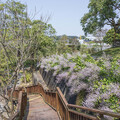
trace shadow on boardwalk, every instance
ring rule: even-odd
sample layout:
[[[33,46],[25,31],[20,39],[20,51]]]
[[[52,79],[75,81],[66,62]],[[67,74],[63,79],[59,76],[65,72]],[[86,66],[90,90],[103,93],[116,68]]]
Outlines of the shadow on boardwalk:
[[[39,95],[35,95],[33,94],[34,95],[29,95],[28,97],[28,101],[26,111],[25,116],[23,120],[59,120],[59,118],[56,111],[55,111],[48,105],[44,102],[43,98]]]

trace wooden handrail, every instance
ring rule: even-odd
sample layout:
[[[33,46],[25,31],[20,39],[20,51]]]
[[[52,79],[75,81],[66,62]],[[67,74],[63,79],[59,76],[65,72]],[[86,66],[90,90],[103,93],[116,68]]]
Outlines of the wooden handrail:
[[[27,94],[30,94],[36,93],[41,95],[46,103],[56,110],[61,120],[79,120],[83,119],[88,120],[97,120],[101,119],[105,115],[117,118],[120,120],[120,114],[107,111],[96,109],[89,108],[81,106],[71,104],[67,104],[69,103],[67,102],[59,87],[56,88],[56,91],[50,90],[45,90],[41,84],[37,84],[39,85],[30,86],[26,87]],[[24,113],[25,107],[27,103],[27,96],[25,92],[20,91],[19,93],[18,102],[17,111],[10,119],[10,120],[14,120],[17,117],[19,117],[19,120],[22,120]],[[17,96],[18,91],[13,95]],[[85,112],[79,112],[81,110]],[[92,112],[92,114],[89,113]],[[22,87],[21,90],[23,89]]]
[[[68,102],[66,100],[59,87],[57,87],[57,92],[62,101],[65,106],[65,108],[68,104]]]
[[[92,112],[101,114],[102,115],[108,115],[108,116],[120,118],[120,114],[118,113],[116,113],[108,111],[96,109],[94,109],[86,107],[76,105],[68,104],[68,107],[71,108],[79,108],[77,109],[87,110]]]
[[[38,85],[26,87],[28,95],[30,93],[36,93],[41,94],[45,102],[55,109],[60,117],[61,119],[62,120],[79,120],[83,119],[88,120],[98,120],[104,116],[105,115],[107,115],[112,117],[119,118],[120,120],[120,114],[107,111],[95,109],[85,107],[76,105],[68,104],[68,102],[66,100],[59,87],[56,88],[56,91],[50,90],[45,90],[41,84],[38,84]],[[84,113],[78,112],[78,108],[79,109],[83,111],[89,111],[87,114],[86,112]],[[94,115],[88,114],[90,112],[94,113]],[[97,116],[96,114],[97,112]]]
[[[97,120],[99,119],[93,116],[88,115],[84,113],[82,113],[69,109],[68,111],[72,113],[77,115],[82,116],[85,118],[87,118],[91,120]]]
[[[24,91],[19,91],[19,94],[17,108],[17,112],[8,119],[11,120],[15,120],[18,116],[18,120],[22,120],[22,119],[24,116],[24,111],[26,107],[27,103],[27,93],[23,92]],[[15,95],[15,96],[12,96],[16,98],[16,95],[16,94],[12,94]],[[16,92],[15,90],[14,92]],[[17,94],[17,96],[18,96],[18,95]]]

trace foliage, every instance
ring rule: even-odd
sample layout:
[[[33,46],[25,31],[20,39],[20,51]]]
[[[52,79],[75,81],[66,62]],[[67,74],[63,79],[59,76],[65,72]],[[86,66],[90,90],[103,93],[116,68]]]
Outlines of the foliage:
[[[0,95],[4,97],[2,98],[5,99],[5,104],[7,116],[6,115],[7,119],[12,115],[14,110],[13,99],[13,92],[15,89],[16,85],[20,85],[21,84],[20,79],[25,80],[26,84],[29,80],[30,82],[31,75],[23,72],[21,76],[20,71],[25,71],[25,67],[30,67],[31,72],[33,73],[38,61],[42,56],[46,56],[51,55],[57,53],[69,52],[71,49],[62,44],[59,44],[54,40],[55,36],[55,30],[52,26],[52,25],[47,23],[47,20],[43,22],[43,19],[38,20],[32,19],[29,18],[27,11],[27,6],[19,2],[12,0],[7,0],[3,2],[0,1]],[[11,91],[10,97],[6,97],[8,88],[13,88]],[[5,117],[4,114],[0,112],[0,116],[2,115],[1,114]],[[9,103],[11,103],[11,107],[9,107]]]
[[[46,21],[40,20],[31,20],[28,15],[27,10],[27,6],[19,2],[17,2],[13,0],[8,0],[3,3],[0,0],[0,94],[2,95],[6,102],[5,105],[7,106],[6,110],[8,117],[12,114],[13,114],[14,108],[12,98],[13,92],[16,86],[20,79],[20,74],[18,73],[26,67],[31,67],[32,69],[36,66],[35,64],[41,56],[45,56],[53,54],[55,52],[53,52],[57,45],[54,41],[55,30],[52,26],[52,25],[47,23]],[[9,88],[13,88],[11,92],[11,93],[10,97],[5,98],[4,94],[8,95],[7,94],[8,87]],[[28,74],[26,80],[28,80],[28,82],[30,77]],[[11,102],[11,109],[9,106],[9,102]],[[2,114],[4,116],[1,112],[0,115]]]
[[[26,79],[27,84],[28,83],[32,81],[31,77],[32,79],[32,74],[29,72],[25,71],[25,76],[23,76],[19,79],[23,82],[25,82],[24,78],[25,79]]]
[[[9,79],[13,76],[11,75],[15,72],[15,68],[19,66],[19,70],[25,67],[35,67],[37,62],[41,57],[51,55],[56,53],[60,53],[69,52],[72,50],[63,44],[60,44],[54,41],[55,32],[56,32],[52,25],[45,22],[41,20],[31,20],[28,15],[26,5],[20,3],[13,0],[8,0],[4,3],[0,2],[0,8],[1,6],[0,13],[0,21],[1,19],[0,26],[0,63],[1,61],[0,69],[0,73],[2,81],[3,79],[9,82]]]
[[[113,41],[114,43],[114,38],[119,39],[120,39],[120,34],[116,33],[115,33],[114,29],[110,29],[106,34],[106,36],[104,38],[104,42],[108,44],[112,45]]]
[[[21,63],[27,67],[34,65],[39,57],[48,55],[53,54],[54,49],[56,48],[56,43],[52,40],[55,40],[50,36],[54,36],[55,32],[55,30],[50,23],[49,25],[41,20],[30,20],[30,19],[27,14],[26,7],[26,5],[20,3],[13,0],[8,0],[4,3],[1,3],[0,5],[1,7],[0,12],[1,18],[0,16],[1,21],[0,26],[1,28],[0,33],[0,55],[1,65],[2,67],[0,68],[2,73],[2,76],[4,71],[8,71],[7,69],[9,69],[9,78],[12,74],[11,72],[14,72],[15,68],[20,60],[20,58],[25,57],[22,59],[25,59],[23,63]],[[5,73],[4,76],[7,76]]]
[[[67,40],[68,39],[67,35],[62,35],[61,38],[61,40]]]
[[[70,88],[69,96],[70,95],[77,94],[82,92],[83,90],[86,94],[85,97],[83,93],[82,102],[79,103],[83,105],[84,106],[94,108],[105,109],[111,111],[117,112],[120,110],[118,102],[119,102],[120,96],[120,80],[119,82],[120,76],[120,57],[114,59],[110,57],[111,58],[108,57],[104,54],[102,57],[95,60],[89,55],[88,54],[84,54],[76,53],[70,54],[66,53],[68,54],[57,55],[53,55],[49,57],[43,58],[42,59],[40,67],[43,68],[45,68],[45,72],[46,71],[54,70],[53,75],[56,76],[56,83],[60,83],[64,81],[64,82],[68,88]]]
[[[68,46],[67,46],[63,43],[59,41],[56,42],[56,47],[54,47],[54,52],[58,54],[69,53],[73,52],[72,51],[72,48]]]
[[[31,32],[32,37],[35,37],[33,36],[37,33],[36,37],[34,38],[31,44],[32,44],[31,50],[30,50],[32,54],[31,53],[31,58],[37,59],[41,57],[42,56],[46,56],[52,54],[53,49],[57,46],[56,45],[54,41],[52,40],[54,40],[53,37],[49,37],[52,36],[54,36],[55,32],[55,30],[52,26],[51,24],[48,24],[40,20],[36,20],[32,21],[30,30]]]
[[[114,29],[117,34],[118,30],[118,26],[120,26],[120,17],[119,13],[120,9],[119,10],[120,6],[120,0],[96,0],[98,1],[94,0],[90,0],[90,2],[88,6],[89,12],[85,14],[81,20],[81,22],[83,29],[86,34],[89,33],[91,34],[92,33],[98,29],[104,27],[104,25],[109,25],[114,28]]]
[[[89,46],[91,46],[90,48],[86,45],[81,45],[80,48],[80,53],[82,54],[86,53],[87,54],[92,54],[96,52],[97,50],[95,49],[99,46],[95,44],[95,45],[92,46],[90,45],[94,42],[90,41],[92,42],[89,42]]]
[[[92,56],[97,57],[101,57],[103,54],[104,53],[108,56],[110,56],[114,58],[115,57],[120,57],[120,47],[116,47],[118,48],[110,48],[96,53],[92,54]]]

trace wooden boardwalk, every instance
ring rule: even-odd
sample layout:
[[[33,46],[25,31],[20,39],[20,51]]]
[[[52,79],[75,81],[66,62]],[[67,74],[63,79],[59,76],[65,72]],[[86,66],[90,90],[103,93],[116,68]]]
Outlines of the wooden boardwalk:
[[[19,90],[15,90],[13,94],[13,97],[18,99],[17,111],[11,116],[9,120],[13,120],[17,119],[24,120],[59,120],[59,118],[60,117],[61,120],[96,120],[100,119],[102,120],[105,115],[113,118],[117,118],[120,120],[120,114],[118,113],[96,109],[89,108],[72,104],[68,104],[68,103],[66,100],[59,87],[56,88],[56,91],[50,90],[44,90],[44,89],[40,83],[38,85],[30,86],[26,87],[26,93],[25,91],[24,93],[25,89],[23,88]],[[44,97],[44,100],[52,106],[57,111],[55,111],[48,105],[43,101],[43,99]],[[60,116],[58,118],[57,112],[59,115]],[[43,98],[40,95],[40,93],[43,97]],[[27,105],[27,109],[25,109],[26,107]],[[27,99],[28,96],[28,101]],[[30,95],[31,94],[33,95]],[[79,111],[81,112],[78,112]]]
[[[48,105],[44,102],[43,98],[39,95],[36,95],[32,94],[34,95],[30,95],[29,94],[28,99],[27,107],[25,115],[24,120],[59,120],[59,118],[56,111],[55,111]]]

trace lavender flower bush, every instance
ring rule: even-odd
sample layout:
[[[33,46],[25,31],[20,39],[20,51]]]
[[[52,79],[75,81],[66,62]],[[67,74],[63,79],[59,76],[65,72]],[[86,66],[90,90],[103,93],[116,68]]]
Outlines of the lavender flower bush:
[[[85,90],[87,93],[85,97],[83,103],[82,101],[83,106],[89,107],[92,108],[98,108],[102,110],[105,109],[109,109],[107,110],[116,112],[120,111],[119,98],[120,100],[120,58],[114,58],[107,57],[104,53],[103,57],[99,58],[96,60],[95,60],[89,55],[84,54],[82,55],[79,53],[68,54],[70,53],[66,54],[58,55],[57,54],[55,55],[49,56],[51,57],[42,58],[41,62],[40,67],[45,69],[45,71],[49,71],[52,70],[54,71],[53,75],[56,76],[56,83],[61,83],[63,80],[66,85],[66,86],[70,88],[69,95],[71,96],[75,94],[78,94],[81,90]]]

